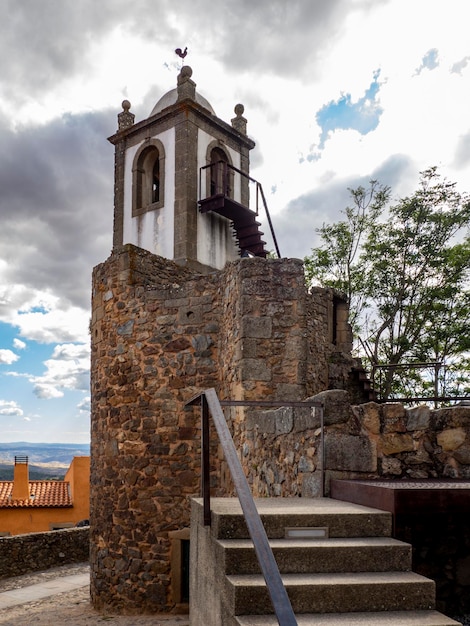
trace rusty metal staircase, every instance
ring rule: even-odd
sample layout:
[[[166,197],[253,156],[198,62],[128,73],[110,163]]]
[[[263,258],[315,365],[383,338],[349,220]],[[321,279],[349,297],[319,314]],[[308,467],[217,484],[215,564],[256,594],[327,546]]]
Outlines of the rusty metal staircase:
[[[280,258],[280,254],[263,190],[260,183],[250,177],[240,170],[223,161],[211,164],[200,169],[200,189],[204,188],[202,182],[205,170],[209,170],[206,175],[210,181],[206,186],[207,190],[206,197],[200,199],[198,204],[201,213],[214,212],[230,220],[241,256],[253,256],[265,258],[269,255],[265,247],[267,242],[263,240],[264,232],[260,231],[261,223],[258,219],[259,205],[263,204],[277,255]],[[233,199],[232,184],[230,184],[236,174],[240,175],[248,183],[255,184],[256,206],[255,210]]]

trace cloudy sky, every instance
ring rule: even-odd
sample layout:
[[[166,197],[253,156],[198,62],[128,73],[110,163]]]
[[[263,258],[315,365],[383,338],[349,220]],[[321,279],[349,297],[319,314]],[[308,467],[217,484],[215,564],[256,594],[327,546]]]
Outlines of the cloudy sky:
[[[236,102],[244,103],[249,133],[258,145],[252,152],[252,176],[264,185],[282,256],[304,257],[315,243],[315,227],[338,218],[348,199],[348,189],[373,178],[391,186],[397,198],[415,190],[420,170],[435,164],[448,179],[458,182],[459,191],[470,191],[470,45],[467,0],[218,0],[98,0],[0,0],[0,348],[0,441],[88,442],[89,438],[89,312],[91,268],[108,257],[112,243],[113,147],[105,139],[116,131],[116,115],[124,98],[130,99],[137,121],[146,118],[161,95],[175,87],[180,62],[173,49],[188,46],[187,64],[192,66],[197,89],[210,101],[218,116],[229,122]]]

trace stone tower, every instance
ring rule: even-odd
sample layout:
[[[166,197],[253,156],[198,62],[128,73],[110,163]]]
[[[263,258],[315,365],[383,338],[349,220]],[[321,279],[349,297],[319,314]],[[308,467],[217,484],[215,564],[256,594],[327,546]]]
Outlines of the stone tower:
[[[300,259],[268,259],[255,214],[249,208],[249,151],[255,144],[247,137],[242,105],[237,105],[231,126],[216,117],[209,103],[196,92],[190,68],[182,68],[176,89],[163,96],[147,119],[137,124],[126,100],[119,116],[119,130],[110,140],[116,146],[114,247],[111,256],[93,270],[91,346],[91,596],[95,607],[135,613],[171,611],[188,600],[185,586],[191,498],[200,491],[200,422],[198,413],[184,403],[202,389],[215,388],[220,397],[238,400],[301,400],[328,388],[345,386],[352,360],[341,357],[350,350],[350,332],[340,312],[338,297],[330,290],[307,291]],[[243,408],[232,411],[229,423],[236,445],[251,439]],[[214,494],[227,492],[224,463],[215,444],[211,461]],[[313,495],[314,476],[298,481],[298,495]]]
[[[234,238],[232,222],[223,211],[206,210],[198,212],[198,202],[217,192],[237,205],[248,206],[249,182],[249,152],[256,144],[246,136],[246,122],[241,104],[235,107],[236,115],[231,126],[217,117],[210,103],[197,92],[190,67],[184,65],[178,77],[177,88],[168,92],[157,102],[148,119],[136,124],[128,101],[123,101],[123,111],[118,117],[118,132],[109,139],[115,146],[115,180],[114,247],[130,243],[178,263],[202,270],[206,268],[222,269],[227,261],[236,259],[240,251]]]

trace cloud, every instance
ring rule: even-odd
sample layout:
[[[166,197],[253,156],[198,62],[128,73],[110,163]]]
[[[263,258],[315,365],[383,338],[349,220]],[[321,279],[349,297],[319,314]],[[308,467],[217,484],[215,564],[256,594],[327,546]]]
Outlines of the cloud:
[[[70,306],[66,299],[46,293],[37,292],[22,285],[12,285],[7,299],[0,300],[0,320],[8,323],[18,328],[22,337],[41,343],[72,342],[83,342],[88,340],[89,311],[85,307]],[[89,284],[90,276],[84,275],[81,279],[84,283],[83,289]]]
[[[24,0],[20,3],[13,0],[6,0],[3,4],[3,17],[0,27],[0,36],[2,57],[9,59],[2,67],[3,95],[19,103],[28,98],[38,97],[57,83],[67,79],[70,75],[90,71],[93,61],[87,53],[93,42],[100,39],[126,15],[128,8],[124,0],[101,0],[98,4],[92,0],[82,0],[78,3],[71,0],[63,0],[57,3],[48,1],[39,3],[34,0]],[[136,6],[143,3],[135,2],[133,11],[137,11]],[[16,54],[8,54],[13,48]],[[18,47],[18,41],[25,43]]]
[[[18,360],[19,360],[20,357],[9,349],[0,349],[0,364],[5,364],[10,365]]]
[[[47,383],[40,382],[41,378],[37,378],[34,387],[33,392],[38,399],[51,399],[62,398],[65,394],[54,385],[56,384],[45,382]]]
[[[320,243],[315,229],[326,223],[331,223],[342,219],[342,210],[351,203],[349,188],[355,188],[360,185],[367,187],[370,180],[376,180],[381,184],[390,186],[393,193],[398,187],[399,181],[409,176],[413,166],[408,157],[401,155],[393,155],[365,176],[351,177],[337,177],[332,174],[330,180],[326,177],[322,185],[294,199],[273,219],[282,255],[289,257],[303,258],[311,253],[311,249]]]
[[[91,397],[87,395],[77,406],[78,410],[79,409],[80,413],[84,413],[88,415],[90,414],[91,410]]]
[[[39,3],[35,0],[5,0],[0,28],[0,54],[9,61],[3,65],[0,95],[15,106],[43,98],[45,93],[71,83],[71,77],[86,79],[96,68],[97,52],[104,41],[116,32],[139,38],[168,50],[168,55],[160,63],[170,65],[176,61],[174,54],[175,47],[188,45],[197,63],[197,52],[209,55],[223,63],[229,71],[245,71],[247,67],[286,75],[306,67],[306,60],[316,59],[341,31],[345,11],[358,11],[370,5],[370,0],[359,0],[352,5],[346,0],[289,0],[273,0],[254,4],[251,0],[220,1],[215,12],[209,0],[180,0],[176,6],[172,0],[158,0],[158,20],[155,20],[155,0],[134,0],[131,12],[126,0],[79,0],[47,1]]]
[[[311,71],[315,66],[312,62],[319,58],[321,54],[341,32],[344,22],[340,19],[343,11],[351,8],[350,4],[342,0],[327,2],[320,0],[274,0],[268,3],[254,3],[248,0],[232,3],[228,3],[224,10],[213,13],[213,27],[208,41],[212,43],[213,55],[220,55],[225,66],[231,70],[244,71],[247,67],[264,72],[274,72],[278,75],[302,74],[308,65]],[[360,8],[368,3],[360,2],[352,10]]]
[[[24,350],[26,347],[26,343],[23,341],[17,338],[16,337],[13,341],[13,344],[16,349],[20,350]]]
[[[457,143],[454,164],[455,167],[459,169],[466,168],[470,163],[470,130],[465,134],[460,136]]]
[[[50,399],[59,398],[64,396],[64,390],[75,390],[88,391],[89,387],[89,361],[90,355],[89,346],[85,344],[62,344],[56,346],[50,359],[44,362],[46,369],[43,375],[39,376],[31,376],[30,380],[33,384],[33,391],[36,396],[41,399]]]
[[[62,344],[55,347],[52,355],[52,359],[62,360],[67,361],[77,361],[81,359],[89,359],[90,351],[88,345],[82,344]]]
[[[0,400],[0,416],[19,416],[19,417],[23,416],[23,411],[19,405],[14,401],[10,401]]]
[[[461,75],[463,71],[468,65],[470,61],[470,56],[465,56],[460,60],[454,63],[451,68],[451,73],[456,73],[460,75]]]
[[[66,115],[44,126],[23,128],[15,132],[0,124],[0,138],[2,145],[0,156],[0,173],[2,228],[0,232],[0,248],[3,252],[0,267],[0,319],[11,322],[12,312],[40,304],[43,299],[47,310],[55,297],[54,308],[73,312],[74,308],[89,309],[91,271],[93,266],[108,256],[112,241],[113,188],[112,149],[105,137],[114,131],[115,115],[108,112],[80,115]]]

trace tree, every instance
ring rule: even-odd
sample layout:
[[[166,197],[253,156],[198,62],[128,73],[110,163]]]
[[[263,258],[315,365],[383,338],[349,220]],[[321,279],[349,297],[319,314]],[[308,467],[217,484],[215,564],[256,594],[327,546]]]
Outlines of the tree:
[[[350,305],[353,328],[370,346],[369,360],[371,365],[384,365],[382,394],[385,398],[408,391],[402,383],[397,383],[396,374],[404,363],[440,362],[454,366],[459,363],[470,348],[468,333],[470,318],[470,293],[467,286],[470,273],[470,241],[468,234],[470,223],[470,202],[468,196],[458,193],[455,184],[441,179],[435,167],[421,173],[420,185],[413,195],[399,200],[396,204],[386,207],[390,197],[389,189],[372,180],[368,191],[360,187],[351,193],[355,207],[345,209],[346,220],[318,229],[323,245],[312,250],[312,255],[305,259],[307,278],[341,290],[347,295]],[[414,394],[428,390],[430,377],[413,371],[408,377]],[[459,379],[459,389],[465,384]]]
[[[309,284],[313,282],[325,286],[337,289],[346,295],[350,310],[350,320],[353,326],[366,305],[364,297],[365,277],[361,252],[363,243],[382,214],[390,196],[390,188],[372,180],[368,189],[361,186],[355,189],[348,188],[354,205],[346,207],[343,211],[347,219],[331,224],[324,225],[317,230],[323,243],[319,248],[313,248],[311,257],[305,257],[304,262],[306,277]]]

